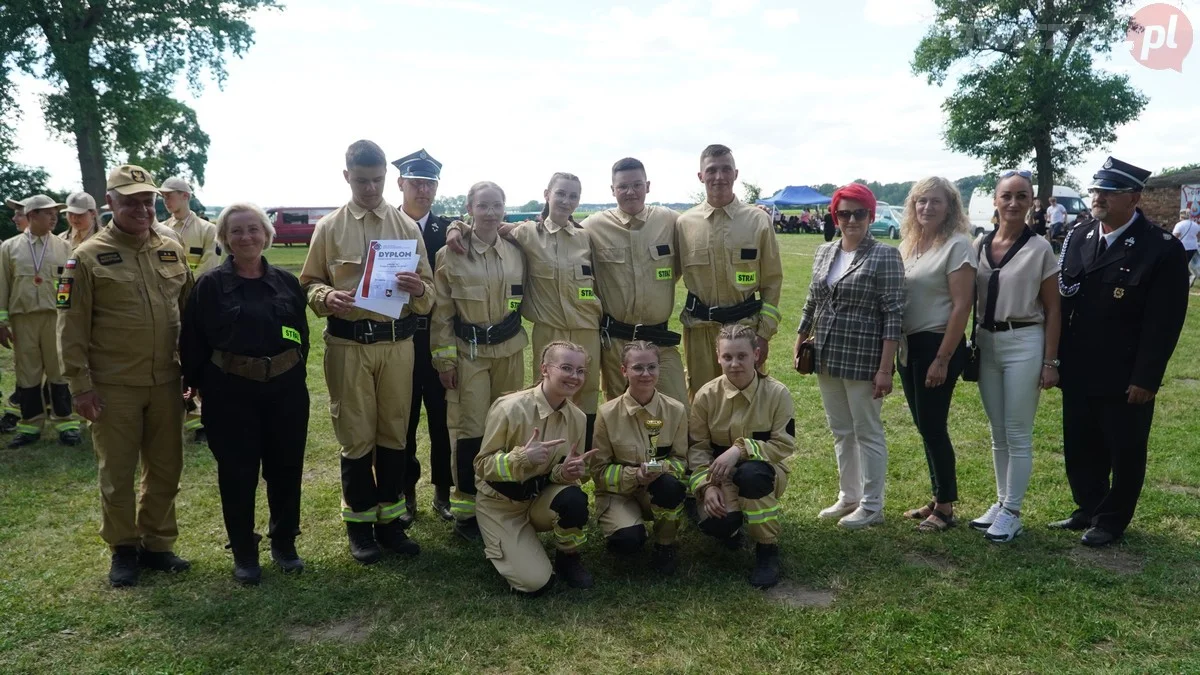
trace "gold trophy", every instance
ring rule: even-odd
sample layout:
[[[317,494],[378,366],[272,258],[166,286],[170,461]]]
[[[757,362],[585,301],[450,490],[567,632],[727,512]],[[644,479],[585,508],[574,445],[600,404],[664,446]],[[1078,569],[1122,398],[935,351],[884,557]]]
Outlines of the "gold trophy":
[[[662,462],[656,457],[657,447],[657,438],[661,432],[664,424],[662,420],[656,419],[647,419],[644,424],[646,430],[648,434],[649,441],[646,466],[646,472],[653,474],[662,472],[664,467]]]

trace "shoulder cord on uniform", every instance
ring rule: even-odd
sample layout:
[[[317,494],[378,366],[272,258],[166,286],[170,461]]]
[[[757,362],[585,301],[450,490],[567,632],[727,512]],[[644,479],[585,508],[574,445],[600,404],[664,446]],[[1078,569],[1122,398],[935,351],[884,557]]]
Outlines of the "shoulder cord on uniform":
[[[1059,267],[1058,283],[1060,295],[1064,297],[1071,297],[1078,293],[1081,283],[1068,284],[1064,281],[1065,275],[1065,261],[1069,244],[1074,233],[1081,228],[1077,227],[1068,231],[1064,239],[1060,252],[1058,261]]]

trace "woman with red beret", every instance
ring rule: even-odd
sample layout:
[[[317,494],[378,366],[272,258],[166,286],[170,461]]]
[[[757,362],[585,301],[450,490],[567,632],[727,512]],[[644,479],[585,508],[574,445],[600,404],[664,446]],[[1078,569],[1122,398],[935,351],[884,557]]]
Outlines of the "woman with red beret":
[[[819,518],[837,518],[840,526],[854,530],[883,522],[883,500],[887,463],[887,446],[881,417],[882,399],[893,389],[893,362],[899,342],[905,297],[904,269],[899,250],[876,241],[868,230],[875,217],[876,198],[868,188],[854,182],[835,191],[830,207],[842,230],[842,239],[822,245],[815,254],[811,284],[802,315],[796,346],[797,369],[801,345],[810,335],[814,337],[814,367],[834,444],[840,484],[837,502],[819,512]]]

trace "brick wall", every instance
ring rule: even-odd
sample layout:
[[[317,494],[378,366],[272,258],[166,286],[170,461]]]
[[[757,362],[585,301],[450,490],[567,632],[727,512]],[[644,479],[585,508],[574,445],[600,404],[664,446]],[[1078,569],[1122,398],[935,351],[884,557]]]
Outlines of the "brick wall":
[[[1172,228],[1179,218],[1181,191],[1178,187],[1164,187],[1162,188],[1147,188],[1143,193],[1140,203],[1140,207],[1148,218],[1166,228]]]

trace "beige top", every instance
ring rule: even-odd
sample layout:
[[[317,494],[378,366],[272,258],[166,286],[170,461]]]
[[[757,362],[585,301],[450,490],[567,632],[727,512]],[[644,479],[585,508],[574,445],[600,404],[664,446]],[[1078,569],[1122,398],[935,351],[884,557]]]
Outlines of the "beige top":
[[[1058,273],[1059,267],[1051,246],[1044,238],[1034,235],[1000,270],[999,284],[994,317],[997,322],[1013,321],[1042,323],[1045,317],[1043,304],[1040,299],[1041,284]],[[979,256],[976,287],[976,310],[979,322],[985,317],[988,287],[994,269],[985,249]],[[974,246],[977,252],[983,237],[976,239]]]
[[[69,227],[65,231],[58,235],[62,240],[68,243],[72,251],[89,238],[101,230],[99,224],[94,222],[92,226],[85,231],[82,236],[73,228]]]
[[[500,397],[492,405],[486,417],[484,436],[480,451],[473,462],[476,474],[477,490],[494,498],[509,501],[489,485],[488,481],[520,483],[539,476],[549,476],[551,482],[561,484],[579,484],[562,478],[561,465],[574,448],[580,448],[583,444],[586,425],[585,415],[569,399],[556,409],[550,406],[542,390],[541,384]],[[552,449],[545,461],[536,465],[526,458],[524,444],[528,442],[534,429],[539,430],[539,440],[546,442],[561,439],[565,442]]]
[[[71,254],[71,246],[58,237],[48,233],[37,239],[28,230],[5,241],[0,247],[0,323],[8,322],[10,316],[41,311],[54,312],[56,305],[56,292],[57,284],[64,271],[64,267]]]
[[[680,264],[676,241],[676,222],[680,214],[666,207],[651,205],[633,217],[617,207],[593,214],[580,223],[590,236],[595,266],[595,286],[605,312],[616,320],[628,324],[658,324],[668,321],[675,305],[675,286],[680,273]]]
[[[457,368],[458,358],[472,358],[472,354],[487,358],[503,358],[522,351],[528,341],[524,327],[513,337],[498,344],[478,344],[473,347],[454,334],[454,320],[456,316],[464,323],[487,327],[500,323],[514,311],[519,311],[522,302],[525,265],[522,254],[515,244],[498,237],[494,245],[486,244],[471,233],[463,238],[469,249],[466,255],[457,255],[445,247],[438,251],[434,276],[435,302],[431,323],[431,349],[434,368],[441,372]]]
[[[709,307],[726,307],[740,304],[758,291],[763,303],[760,313],[741,322],[754,328],[759,337],[770,339],[777,331],[781,315],[778,308],[783,284],[782,264],[774,228],[767,213],[756,207],[745,204],[736,199],[720,209],[704,202],[690,209],[679,217],[677,225],[678,239],[685,287]],[[707,323],[696,318],[684,309],[680,318],[684,326],[690,327]]]
[[[221,252],[217,240],[217,229],[215,225],[203,219],[194,212],[190,210],[186,219],[180,220],[171,215],[163,224],[177,234],[185,250],[188,265],[195,277],[219,265]]]
[[[627,390],[620,397],[604,403],[599,409],[596,420],[593,446],[598,450],[589,463],[589,472],[594,482],[596,493],[629,494],[638,490],[637,473],[642,464],[657,458],[663,465],[664,471],[685,481],[688,446],[688,425],[687,414],[683,403],[657,392],[645,407],[639,404]],[[645,426],[646,421],[656,419],[662,422],[661,433],[653,439],[654,449],[651,457],[651,438]]]
[[[299,279],[306,292],[310,308],[319,318],[332,315],[325,303],[325,297],[333,289],[353,294],[362,279],[368,243],[372,240],[416,240],[419,258],[417,271],[425,287],[425,293],[419,297],[414,294],[401,312],[402,319],[412,313],[426,314],[431,311],[434,300],[432,273],[423,238],[415,222],[382,199],[376,208],[369,211],[352,202],[345,205],[320,219],[315,227],[308,252]],[[344,318],[350,321],[366,319],[377,321],[393,321],[390,317],[355,307]],[[337,344],[357,344],[352,341],[326,335],[326,341]]]
[[[595,288],[592,251],[588,232],[573,223],[559,225],[547,217],[542,223],[525,221],[512,228],[510,236],[521,248],[526,257],[526,276],[528,281],[524,300],[521,306],[522,315],[534,323],[560,330],[579,330],[598,329],[602,312],[601,303]]]
[[[902,322],[902,333],[908,335],[924,331],[944,333],[951,313],[952,303],[948,276],[965,265],[975,269],[978,265],[975,251],[969,238],[963,234],[954,234],[939,246],[930,249],[919,257],[911,253],[905,261],[906,302]]]

